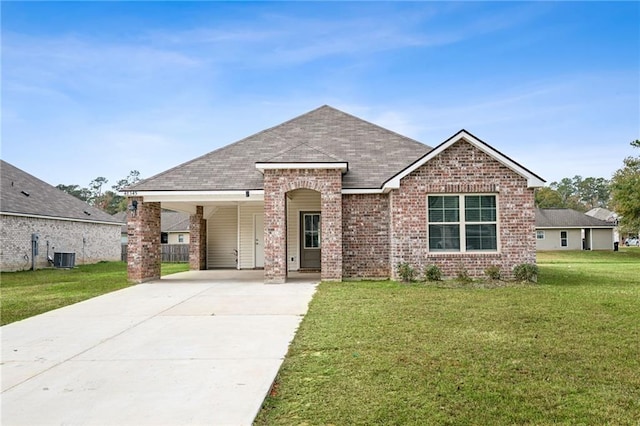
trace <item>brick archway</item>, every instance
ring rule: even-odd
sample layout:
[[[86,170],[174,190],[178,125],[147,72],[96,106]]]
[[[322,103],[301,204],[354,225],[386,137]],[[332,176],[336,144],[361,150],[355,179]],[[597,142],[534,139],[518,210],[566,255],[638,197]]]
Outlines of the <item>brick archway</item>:
[[[298,189],[310,189],[320,193],[322,218],[321,225],[322,240],[321,245],[321,280],[341,281],[342,277],[342,175],[341,169],[270,169],[264,171],[265,252],[265,283],[282,283],[286,281],[287,273],[287,244],[286,193]]]

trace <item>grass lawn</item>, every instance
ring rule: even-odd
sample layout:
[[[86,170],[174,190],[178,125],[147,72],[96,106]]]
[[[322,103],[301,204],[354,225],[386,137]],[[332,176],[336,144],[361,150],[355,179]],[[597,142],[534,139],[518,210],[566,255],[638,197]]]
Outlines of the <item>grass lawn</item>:
[[[73,269],[43,269],[35,271],[29,271],[6,273],[0,273],[0,325],[3,325],[97,296],[132,285],[127,281],[126,262],[102,262],[97,264],[79,266]],[[162,264],[162,275],[188,270],[189,266],[185,263]]]
[[[568,252],[538,253],[539,283],[487,288],[481,285],[453,286],[449,284],[401,284],[394,282],[350,282],[321,284],[292,344],[271,392],[256,420],[257,425],[431,424],[474,425],[535,424],[638,425],[640,420],[640,249],[626,248],[619,252]]]

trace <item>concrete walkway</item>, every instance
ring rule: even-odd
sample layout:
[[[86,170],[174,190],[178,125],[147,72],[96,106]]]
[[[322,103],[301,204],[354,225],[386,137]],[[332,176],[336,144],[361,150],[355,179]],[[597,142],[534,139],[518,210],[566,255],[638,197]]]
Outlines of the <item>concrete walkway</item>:
[[[2,327],[2,371],[1,422],[3,426],[28,425],[250,425],[272,383],[316,288],[316,276],[301,276],[284,285],[263,285],[261,271],[235,271],[231,274],[204,271],[181,273],[166,277],[158,282],[138,285]]]

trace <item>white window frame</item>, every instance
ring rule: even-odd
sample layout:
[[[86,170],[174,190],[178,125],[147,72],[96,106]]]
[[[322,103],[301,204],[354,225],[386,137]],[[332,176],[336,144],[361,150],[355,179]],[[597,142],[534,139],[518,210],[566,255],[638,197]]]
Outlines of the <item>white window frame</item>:
[[[561,230],[560,233],[560,246],[563,247],[568,247],[569,232],[566,230]],[[565,236],[563,238],[563,234],[564,232]],[[564,245],[563,243],[564,241]]]
[[[500,253],[500,224],[499,199],[498,194],[494,193],[432,193],[427,195],[426,199],[427,227],[427,251],[431,254],[435,255],[442,254],[446,255],[459,253],[470,254],[477,254],[479,255]],[[490,222],[486,221],[480,222],[467,222],[465,216],[466,212],[465,199],[466,196],[491,196],[495,197],[495,210],[496,218],[495,222]],[[429,225],[455,225],[459,226],[459,250],[432,250],[429,246]],[[466,225],[484,225],[496,225],[496,249],[484,250],[467,250],[466,245]],[[458,206],[459,213],[457,222],[430,222],[429,215],[429,196],[434,197],[459,197]]]
[[[539,240],[544,240],[545,238],[545,231],[543,230],[537,230],[536,233],[536,239]]]
[[[306,250],[317,250],[321,249],[321,213],[303,213],[302,216],[303,223],[302,226],[302,230],[303,248]],[[318,227],[317,231],[318,241],[318,247],[308,247],[306,239],[306,220],[305,220],[307,216],[318,216]]]

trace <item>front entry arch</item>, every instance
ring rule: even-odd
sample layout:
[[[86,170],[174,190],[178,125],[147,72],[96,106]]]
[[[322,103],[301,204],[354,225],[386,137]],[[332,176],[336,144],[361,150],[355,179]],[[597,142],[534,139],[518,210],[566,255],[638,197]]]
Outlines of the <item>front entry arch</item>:
[[[287,193],[299,189],[310,189],[320,194],[320,213],[322,220],[318,220],[318,231],[320,250],[320,267],[322,280],[340,281],[342,276],[342,168],[338,165],[334,168],[323,168],[328,165],[315,169],[314,164],[309,164],[306,168],[289,168],[264,167],[265,257],[265,283],[284,283],[287,277],[288,261],[295,261],[295,256],[287,256],[288,229],[287,222]],[[304,210],[308,212],[319,212],[316,210]],[[294,240],[297,247],[299,240]]]

